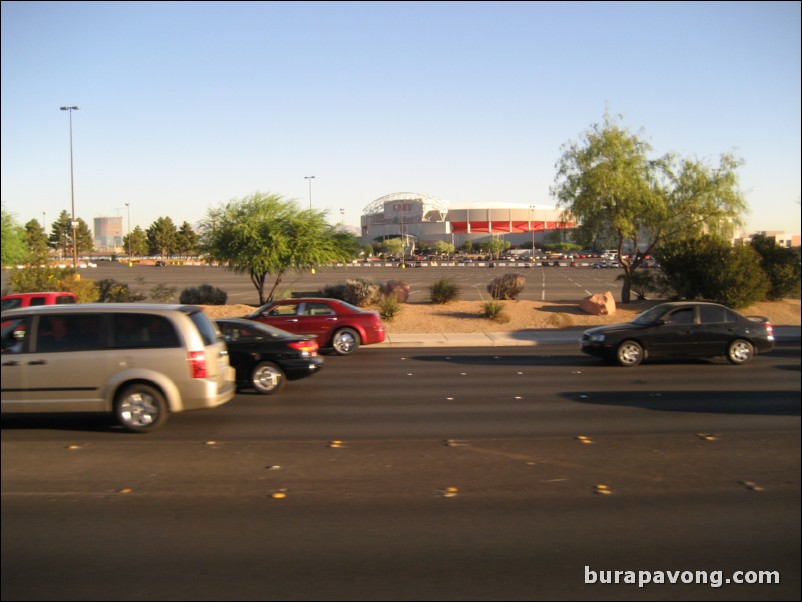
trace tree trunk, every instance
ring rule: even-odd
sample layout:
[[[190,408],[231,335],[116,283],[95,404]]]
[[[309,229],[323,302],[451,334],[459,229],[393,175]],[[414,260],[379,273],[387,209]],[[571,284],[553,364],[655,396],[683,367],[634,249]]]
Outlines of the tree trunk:
[[[622,303],[631,303],[632,272],[632,268],[627,262],[621,262],[624,270],[624,282],[622,288],[621,295],[621,299]]]

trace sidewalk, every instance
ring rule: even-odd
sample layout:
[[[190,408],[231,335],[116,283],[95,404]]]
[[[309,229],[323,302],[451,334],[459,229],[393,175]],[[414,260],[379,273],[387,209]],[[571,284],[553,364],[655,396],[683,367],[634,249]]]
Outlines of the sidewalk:
[[[413,347],[500,347],[535,346],[546,344],[574,344],[578,346],[582,331],[577,329],[535,329],[506,332],[482,333],[447,333],[425,334],[387,334],[384,342],[368,346],[364,348]],[[774,326],[775,341],[799,341],[802,336],[802,328],[798,326]]]

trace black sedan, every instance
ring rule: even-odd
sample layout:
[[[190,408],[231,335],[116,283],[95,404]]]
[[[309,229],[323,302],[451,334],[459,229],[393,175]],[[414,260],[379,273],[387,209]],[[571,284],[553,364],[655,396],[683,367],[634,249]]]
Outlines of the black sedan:
[[[231,365],[235,368],[237,384],[239,388],[254,388],[258,393],[269,395],[276,393],[282,389],[286,381],[304,378],[320,371],[323,365],[323,358],[318,356],[318,344],[315,336],[295,335],[271,326],[248,320],[237,318],[216,319],[228,347]]]
[[[749,362],[755,354],[770,351],[774,346],[773,330],[769,320],[759,317],[745,317],[722,305],[700,302],[672,302],[658,305],[644,312],[628,323],[598,327],[586,331],[582,334],[580,345],[583,352],[625,366],[636,366],[648,357],[706,357],[725,356],[732,364],[743,364]]]

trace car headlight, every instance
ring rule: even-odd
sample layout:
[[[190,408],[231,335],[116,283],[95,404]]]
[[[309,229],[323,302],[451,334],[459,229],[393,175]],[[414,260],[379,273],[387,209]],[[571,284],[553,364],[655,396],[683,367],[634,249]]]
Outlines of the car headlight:
[[[597,333],[589,336],[588,339],[590,342],[597,343],[601,343],[605,341],[605,335],[601,333]]]

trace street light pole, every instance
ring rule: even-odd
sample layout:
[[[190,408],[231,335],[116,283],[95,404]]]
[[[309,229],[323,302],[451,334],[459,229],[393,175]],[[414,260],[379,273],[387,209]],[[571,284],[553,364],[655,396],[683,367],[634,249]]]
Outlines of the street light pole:
[[[70,151],[70,169],[71,191],[71,205],[72,219],[71,223],[73,250],[73,268],[77,268],[77,259],[78,255],[77,250],[77,224],[75,214],[74,185],[73,152],[72,121],[72,110],[79,110],[79,106],[61,106],[60,110],[69,112]]]
[[[130,237],[131,233],[130,224],[130,203],[125,203],[127,210],[127,237],[128,245],[127,243],[128,251],[128,259],[130,264],[132,256],[131,255],[131,241]]]
[[[530,205],[530,228],[531,236],[532,258],[534,258],[535,242],[535,237],[533,223],[533,219],[534,213],[536,209],[536,205]]]
[[[316,176],[305,176],[304,178],[308,180],[309,182],[309,209],[311,212],[312,208],[312,179],[316,178],[314,177]]]

